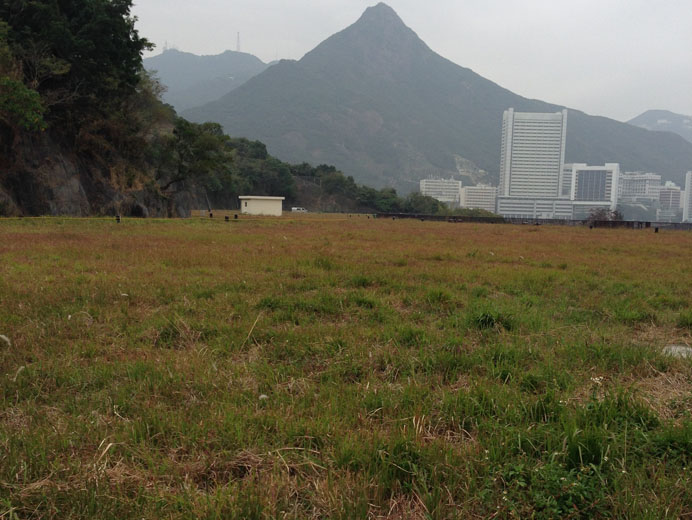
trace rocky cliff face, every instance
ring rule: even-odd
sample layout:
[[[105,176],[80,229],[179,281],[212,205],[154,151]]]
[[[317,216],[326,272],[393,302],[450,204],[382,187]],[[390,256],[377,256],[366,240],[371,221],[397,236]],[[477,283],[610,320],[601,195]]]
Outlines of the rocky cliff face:
[[[126,188],[117,174],[119,164],[108,164],[80,156],[65,149],[46,133],[34,136],[22,136],[13,144],[13,157],[0,170],[0,216],[46,215],[91,216],[120,214],[125,216],[144,217],[189,216],[191,209],[206,207],[206,200],[198,193],[184,191],[165,197],[153,186],[135,184]]]

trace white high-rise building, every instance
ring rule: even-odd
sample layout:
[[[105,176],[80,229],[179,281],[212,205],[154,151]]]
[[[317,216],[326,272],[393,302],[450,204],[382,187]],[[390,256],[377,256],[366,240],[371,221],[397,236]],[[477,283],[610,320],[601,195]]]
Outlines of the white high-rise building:
[[[422,195],[429,196],[449,205],[454,206],[458,205],[460,198],[460,192],[462,185],[461,181],[450,179],[429,178],[420,180],[420,192]]]
[[[515,217],[571,218],[571,209],[563,194],[563,174],[566,138],[567,110],[555,113],[534,113],[516,112],[510,108],[504,112],[502,132],[500,182],[498,190],[498,214]],[[561,202],[555,201],[563,197]]]
[[[688,171],[686,175],[683,208],[683,222],[692,222],[692,171]]]
[[[496,209],[497,187],[481,184],[474,186],[466,186],[461,188],[460,206],[464,208],[477,209],[482,209],[494,213]]]
[[[500,183],[498,195],[504,197],[533,198],[558,198],[560,193],[565,151],[567,116],[567,110],[555,113],[522,113],[509,109],[504,112],[502,134]]]

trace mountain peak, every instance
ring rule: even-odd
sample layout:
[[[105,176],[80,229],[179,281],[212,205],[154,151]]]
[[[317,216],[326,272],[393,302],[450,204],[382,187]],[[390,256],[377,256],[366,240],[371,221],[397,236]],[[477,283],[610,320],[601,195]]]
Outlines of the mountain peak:
[[[373,6],[367,8],[356,23],[355,25],[360,25],[383,26],[408,28],[393,8],[382,2],[381,2]]]
[[[365,18],[394,19],[401,21],[401,20],[395,11],[390,6],[383,2],[381,2],[373,6],[368,7],[364,12],[361,19]]]
[[[381,2],[373,6],[368,7],[357,21],[350,26],[329,38],[305,55],[303,62],[314,62],[319,61],[323,63],[334,62],[347,56],[357,61],[363,61],[369,63],[373,72],[379,68],[390,69],[403,60],[410,60],[414,56],[418,56],[432,52],[425,43],[411,30],[391,7]]]

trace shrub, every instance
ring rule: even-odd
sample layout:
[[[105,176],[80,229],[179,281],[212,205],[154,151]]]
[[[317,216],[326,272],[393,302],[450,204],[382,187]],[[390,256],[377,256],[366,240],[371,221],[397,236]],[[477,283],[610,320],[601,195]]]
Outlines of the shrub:
[[[685,311],[681,312],[678,318],[677,325],[678,327],[692,330],[692,311]]]
[[[513,320],[511,316],[495,310],[478,310],[469,315],[469,327],[481,330],[504,328],[506,330],[510,331],[513,327]]]

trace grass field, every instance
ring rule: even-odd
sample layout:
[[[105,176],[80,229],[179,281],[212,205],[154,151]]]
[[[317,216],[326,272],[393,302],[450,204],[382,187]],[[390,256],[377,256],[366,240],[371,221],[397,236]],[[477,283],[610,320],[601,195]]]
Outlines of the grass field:
[[[157,221],[44,219],[0,220],[0,335],[0,417],[0,519],[51,518],[433,518],[692,518],[692,360],[663,356],[664,345],[692,343],[692,233],[379,220],[311,215],[268,219]]]

